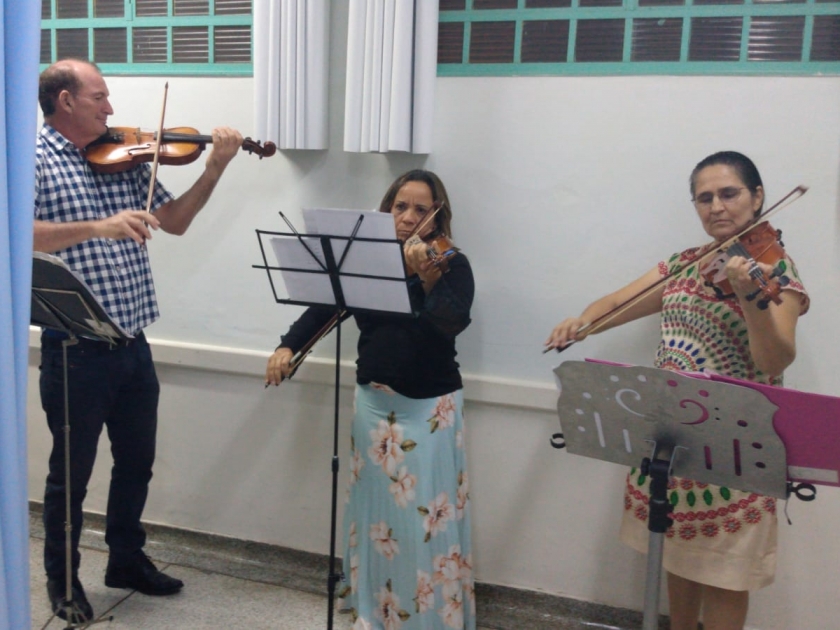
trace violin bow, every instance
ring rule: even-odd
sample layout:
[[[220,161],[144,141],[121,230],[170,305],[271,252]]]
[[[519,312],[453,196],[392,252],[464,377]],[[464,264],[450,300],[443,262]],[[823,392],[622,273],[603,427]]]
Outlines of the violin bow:
[[[156,176],[162,144],[163,129],[168,91],[168,82],[167,80],[164,90],[163,104],[161,112],[157,136],[157,143],[152,164],[151,176],[149,189],[146,206],[146,211],[150,213],[156,180]]]
[[[546,348],[543,353],[553,349],[559,353],[575,343],[583,340],[590,334],[597,332],[611,321],[637,304],[669,280],[677,278],[692,265],[701,264],[721,250],[727,249],[759,223],[766,220],[771,215],[788,206],[803,196],[808,190],[807,186],[799,185],[766,210],[755,217],[738,233],[721,242],[714,242],[699,248],[703,253],[695,256],[684,263],[679,268],[664,276],[654,283],[597,318],[581,327],[575,334],[575,338],[569,341],[561,348]],[[584,332],[583,337],[577,338],[579,332]]]

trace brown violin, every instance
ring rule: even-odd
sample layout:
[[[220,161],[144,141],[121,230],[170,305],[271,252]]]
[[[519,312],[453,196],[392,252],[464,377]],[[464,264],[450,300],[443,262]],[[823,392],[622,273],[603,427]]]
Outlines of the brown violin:
[[[426,253],[430,262],[443,273],[449,272],[448,262],[450,258],[460,251],[454,244],[451,239],[444,234],[434,234],[423,239],[416,235],[406,240],[406,245],[412,245],[420,242],[426,246]],[[406,263],[406,268],[409,276],[418,272]]]
[[[749,301],[761,296],[756,305],[765,310],[771,301],[777,305],[782,303],[780,295],[783,288],[789,283],[789,279],[783,275],[787,268],[785,261],[785,252],[781,239],[781,231],[775,229],[766,221],[757,224],[739,237],[703,266],[701,273],[708,286],[712,286],[719,298],[728,297],[734,294],[733,289],[724,272],[725,263],[733,256],[742,256],[749,262],[749,274],[756,287],[756,291],[746,296]],[[759,262],[769,265],[774,268],[769,277],[758,267]]]
[[[419,235],[422,230],[435,216],[443,207],[441,203],[436,203],[434,210],[425,217],[414,229],[409,237],[405,240],[404,246],[426,244],[426,253],[433,266],[437,268],[444,274],[448,271],[448,260],[459,251],[450,238],[438,228],[423,238]],[[406,262],[406,269],[409,275],[418,273]]]
[[[101,173],[114,173],[126,171],[141,163],[153,161],[158,144],[157,133],[128,127],[110,127],[106,133],[86,147],[85,154],[93,171]],[[212,136],[198,134],[196,129],[188,127],[179,127],[163,130],[158,160],[160,164],[177,165],[189,164],[197,159],[208,143],[214,142]],[[267,141],[263,144],[246,137],[242,144],[242,149],[252,154],[257,154],[260,158],[273,156],[276,151],[276,144]]]

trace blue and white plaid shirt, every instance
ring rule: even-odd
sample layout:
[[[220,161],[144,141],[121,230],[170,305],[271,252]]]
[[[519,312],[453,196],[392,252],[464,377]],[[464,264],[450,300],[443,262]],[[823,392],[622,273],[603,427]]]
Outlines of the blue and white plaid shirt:
[[[145,209],[151,178],[151,167],[147,164],[142,164],[127,171],[114,174],[100,174],[92,171],[82,152],[48,124],[44,124],[37,137],[34,215],[37,220],[63,222],[99,220],[126,210]],[[159,314],[147,249],[131,239],[115,240],[104,238],[94,238],[54,253],[83,277],[110,316],[130,334],[136,334],[156,320]],[[157,181],[151,206],[152,212],[175,197]]]

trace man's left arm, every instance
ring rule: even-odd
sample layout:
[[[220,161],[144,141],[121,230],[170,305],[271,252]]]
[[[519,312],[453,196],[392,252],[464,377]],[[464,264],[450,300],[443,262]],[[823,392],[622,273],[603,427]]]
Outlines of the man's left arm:
[[[228,128],[218,128],[213,130],[213,147],[207,159],[203,173],[185,193],[160,207],[154,212],[154,216],[159,220],[161,229],[170,234],[179,235],[184,234],[197,214],[205,205],[227,166],[242,145],[242,136],[238,131]]]

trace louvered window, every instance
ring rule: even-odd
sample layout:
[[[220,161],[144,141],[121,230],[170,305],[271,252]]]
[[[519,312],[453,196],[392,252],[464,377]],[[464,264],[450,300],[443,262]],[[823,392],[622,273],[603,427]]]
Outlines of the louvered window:
[[[443,76],[492,75],[611,74],[840,74],[840,0],[439,0],[438,75]]]
[[[61,58],[70,57],[89,59],[97,63],[105,73],[134,75],[153,74],[249,75],[253,73],[252,59],[252,0],[42,0],[42,22],[40,60],[43,67]]]

